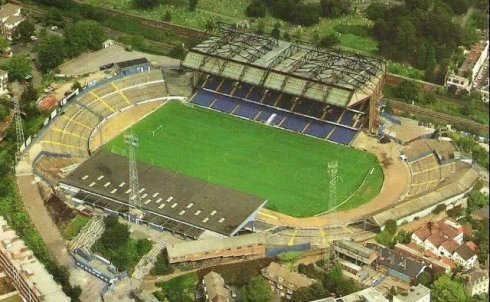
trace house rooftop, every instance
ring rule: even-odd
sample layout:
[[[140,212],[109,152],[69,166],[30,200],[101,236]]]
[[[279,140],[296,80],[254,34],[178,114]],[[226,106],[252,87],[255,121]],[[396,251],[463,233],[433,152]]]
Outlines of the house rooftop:
[[[399,294],[395,297],[400,301],[407,302],[416,302],[420,301],[421,298],[426,296],[430,294],[430,289],[421,284],[416,285],[418,286],[411,286],[407,293],[401,294]]]
[[[456,253],[463,259],[466,261],[470,259],[474,256],[476,255],[476,251],[475,251],[465,244],[465,245],[460,246],[455,252]]]
[[[269,277],[277,278],[281,278],[285,281],[281,282],[284,285],[289,285],[295,289],[303,287],[308,287],[313,284],[313,280],[304,275],[295,272],[291,272],[288,268],[279,264],[275,262],[271,262],[267,267],[262,270],[264,276]]]

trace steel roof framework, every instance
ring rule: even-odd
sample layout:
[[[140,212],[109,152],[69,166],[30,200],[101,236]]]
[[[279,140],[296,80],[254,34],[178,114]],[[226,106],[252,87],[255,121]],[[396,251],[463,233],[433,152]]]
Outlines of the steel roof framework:
[[[384,65],[381,60],[350,52],[333,49],[326,49],[294,42],[290,43],[254,33],[240,30],[220,24],[218,28],[218,35],[194,47],[190,52],[198,55],[193,63],[189,56],[184,60],[183,65],[192,68],[241,81],[274,89],[278,88],[296,96],[307,97],[337,106],[345,107],[370,97],[384,71]],[[255,82],[251,82],[249,78],[259,78]]]

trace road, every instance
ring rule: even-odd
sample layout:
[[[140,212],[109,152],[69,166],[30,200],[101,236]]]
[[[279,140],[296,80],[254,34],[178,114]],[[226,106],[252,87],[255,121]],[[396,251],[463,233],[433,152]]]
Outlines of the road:
[[[462,17],[460,25],[462,28],[466,27],[468,21],[474,12],[475,10],[475,8],[472,4],[468,9],[464,16]]]

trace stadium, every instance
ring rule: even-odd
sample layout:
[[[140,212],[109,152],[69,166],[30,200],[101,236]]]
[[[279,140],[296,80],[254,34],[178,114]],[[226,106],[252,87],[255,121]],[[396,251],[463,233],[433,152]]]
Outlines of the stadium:
[[[379,112],[385,67],[382,61],[350,52],[285,41],[221,25],[216,35],[189,50],[179,70],[129,68],[122,74],[99,81],[66,101],[45,123],[45,129],[29,143],[28,151],[35,164],[35,172],[47,179],[80,210],[99,209],[154,228],[196,239],[206,236],[233,236],[245,230],[256,230],[260,223],[301,229],[322,228],[353,224],[382,228],[388,217],[401,223],[448,200],[454,201],[471,188],[478,176],[470,165],[461,163],[451,142],[425,143],[401,148],[410,158],[406,163],[386,154],[400,154],[398,146],[387,152],[375,137],[380,123]],[[139,140],[136,155],[142,215],[132,216],[130,199],[128,151],[123,135],[133,133]],[[422,198],[429,192],[434,195],[430,200]]]

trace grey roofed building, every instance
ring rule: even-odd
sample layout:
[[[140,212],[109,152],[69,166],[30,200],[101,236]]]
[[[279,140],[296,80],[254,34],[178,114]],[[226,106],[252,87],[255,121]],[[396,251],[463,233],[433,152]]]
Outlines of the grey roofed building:
[[[388,302],[389,300],[385,297],[377,290],[373,287],[369,287],[359,291],[342,297],[336,298],[330,297],[312,301],[310,302]]]
[[[366,99],[373,95],[377,89],[379,81],[384,74],[384,65],[381,60],[350,52],[316,47],[312,45],[284,41],[246,31],[239,30],[220,24],[218,28],[218,35],[205,41],[191,49],[182,63],[184,67],[267,88],[285,92],[293,95],[307,98],[340,107],[346,107]]]
[[[399,294],[393,297],[393,302],[421,302],[430,301],[430,289],[421,284],[418,284],[418,285],[410,287],[410,289],[405,293]]]
[[[376,261],[378,265],[385,267],[391,271],[396,272],[394,277],[401,276],[405,276],[411,279],[416,279],[421,272],[428,266],[425,262],[412,260],[412,259],[405,257],[392,251],[385,247],[375,244],[371,243],[367,243],[366,246],[371,249],[377,251],[379,255]]]
[[[139,176],[141,203],[146,216],[141,219],[153,224],[165,223],[203,230],[208,230],[226,236],[231,236],[235,234],[247,223],[255,218],[256,213],[267,203],[264,199],[213,184],[161,168],[139,163],[137,167]],[[87,160],[60,182],[60,187],[66,190],[75,196],[75,201],[88,203],[97,207],[125,214],[128,210],[129,179],[128,158],[101,150]]]

